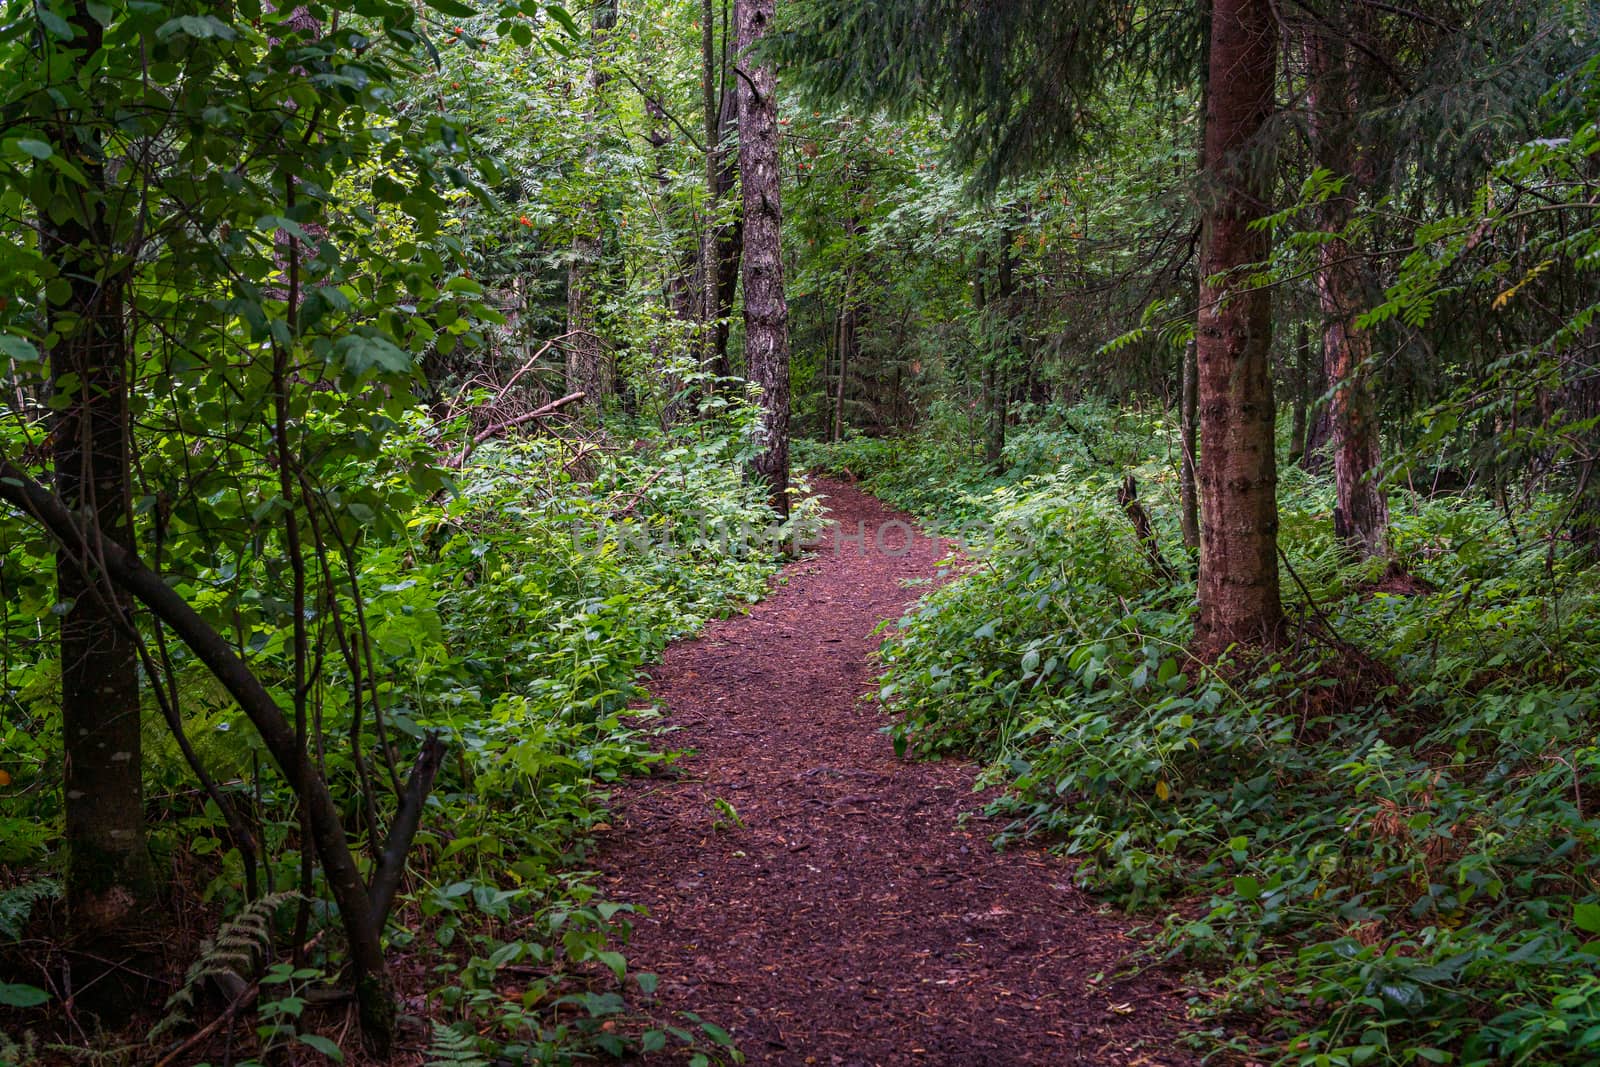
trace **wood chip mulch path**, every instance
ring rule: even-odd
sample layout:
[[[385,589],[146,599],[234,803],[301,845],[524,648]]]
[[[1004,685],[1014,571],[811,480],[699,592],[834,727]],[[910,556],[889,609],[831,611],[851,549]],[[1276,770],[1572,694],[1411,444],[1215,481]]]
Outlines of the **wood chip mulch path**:
[[[1071,884],[1071,866],[1041,850],[1020,847],[997,853],[988,841],[997,826],[976,814],[972,764],[899,760],[883,732],[883,710],[861,697],[875,691],[875,626],[898,615],[925,588],[904,581],[936,578],[948,547],[919,533],[903,555],[904,527],[891,527],[879,546],[873,531],[904,516],[848,484],[822,482],[832,519],[848,536],[865,524],[864,546],[825,534],[816,553],[786,567],[769,599],[670,648],[649,687],[677,729],[664,743],[696,752],[663,774],[626,785],[616,793],[616,821],[598,859],[612,897],[648,907],[627,950],[632,969],[657,973],[661,1014],[690,1010],[730,1030],[751,1064],[842,1065],[1182,1065],[1197,1061],[1178,1044],[1185,1004],[1174,980],[1158,970],[1119,980],[1136,942],[1125,919],[1105,914]]]

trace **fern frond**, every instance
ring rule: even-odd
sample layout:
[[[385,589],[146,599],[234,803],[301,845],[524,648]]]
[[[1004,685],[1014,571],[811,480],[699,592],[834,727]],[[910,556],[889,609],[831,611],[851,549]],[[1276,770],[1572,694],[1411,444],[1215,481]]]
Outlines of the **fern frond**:
[[[424,1067],[488,1067],[488,1063],[479,1050],[475,1037],[462,1033],[435,1020],[432,1024],[433,1038],[427,1051]]]
[[[19,939],[35,905],[40,901],[60,899],[62,889],[57,881],[39,878],[0,892],[0,941],[14,941]]]
[[[147,1041],[156,1042],[166,1033],[189,1022],[196,992],[206,980],[225,982],[246,980],[272,952],[272,923],[277,910],[286,904],[300,901],[301,896],[297,891],[265,895],[249,903],[236,915],[222,924],[214,937],[202,943],[199,955],[188,969],[181,985],[166,1001],[164,1016],[149,1033]]]

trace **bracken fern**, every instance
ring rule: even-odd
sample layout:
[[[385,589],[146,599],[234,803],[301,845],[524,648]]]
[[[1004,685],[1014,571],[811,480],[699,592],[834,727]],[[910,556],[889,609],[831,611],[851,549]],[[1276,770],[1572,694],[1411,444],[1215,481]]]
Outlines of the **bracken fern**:
[[[198,957],[190,966],[181,985],[166,1001],[164,1016],[149,1033],[147,1040],[153,1043],[175,1028],[189,1022],[196,992],[205,981],[214,980],[227,985],[246,980],[271,953],[273,916],[281,906],[301,900],[300,893],[292,891],[267,895],[247,904],[238,914],[221,925],[215,937],[204,942]]]

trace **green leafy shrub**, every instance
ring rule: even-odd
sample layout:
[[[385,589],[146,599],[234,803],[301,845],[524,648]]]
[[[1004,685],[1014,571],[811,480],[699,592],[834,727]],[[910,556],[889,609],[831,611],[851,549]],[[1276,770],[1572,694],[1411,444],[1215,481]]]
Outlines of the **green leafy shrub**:
[[[332,634],[314,698],[317,756],[352,828],[362,827],[364,779],[405,771],[426,735],[439,732],[449,742],[411,856],[412,880],[390,920],[389,945],[422,957],[430,975],[428,996],[455,1037],[436,1036],[436,1052],[556,1064],[598,1052],[620,1054],[642,1041],[717,1047],[716,1035],[696,1027],[638,1031],[614,1025],[655,988],[653,976],[630,972],[624,954],[632,908],[604,899],[585,872],[592,830],[602,822],[611,784],[672,758],[649,744],[660,729],[638,683],[643,668],[672,640],[760,598],[779,561],[778,539],[744,535],[772,520],[762,491],[741,476],[755,434],[752,410],[736,401],[648,445],[586,449],[552,436],[485,444],[446,494],[409,469],[414,457],[435,455],[427,421],[409,415],[390,431],[379,458],[323,470],[326,483],[356,487],[344,502],[373,501],[350,561],[362,598],[341,589],[336,606],[347,627],[362,618],[372,645],[359,690]],[[50,612],[48,565],[23,598],[7,602],[10,645],[32,655],[9,666],[2,731],[21,742],[5,759],[17,793],[16,830],[0,821],[0,853],[48,869],[60,863],[60,794],[36,783],[60,771],[59,713],[53,702],[54,642],[27,639]],[[243,716],[181,647],[172,649],[186,731],[227,796],[259,816],[260,843],[272,887],[295,887],[300,866],[299,815]],[[217,806],[193,789],[189,770],[151,706],[146,788],[166,795],[153,846],[199,860],[228,932],[245,920],[264,946],[279,894],[245,901],[243,859]],[[292,667],[268,555],[191,552],[188,594],[207,611],[230,612],[254,668],[269,685],[285,687]],[[32,901],[54,891],[53,881],[35,881],[0,893],[0,936],[18,937]],[[41,548],[22,522],[6,521],[6,575],[37,577]],[[351,707],[354,690],[382,709],[385,737],[375,739],[370,710]],[[345,742],[360,711],[365,768]],[[802,497],[792,524],[814,527],[818,506]],[[510,968],[539,972],[510,996]],[[384,826],[393,797],[380,785],[378,825]],[[285,1041],[281,1018],[263,1031]],[[293,1041],[324,1040],[296,1030]]]
[[[1396,498],[1393,548],[1413,582],[1386,581],[1372,566],[1346,566],[1330,535],[1331,488],[1297,470],[1286,471],[1281,497],[1286,596],[1295,620],[1289,647],[1270,662],[1210,669],[1186,655],[1194,588],[1155,577],[1114,497],[1122,469],[1136,471],[1171,559],[1183,558],[1174,527],[1173,473],[1158,436],[1147,438],[1142,464],[1113,451],[1132,442],[1114,433],[1094,460],[1036,439],[1011,443],[1020,462],[1065,455],[1057,470],[906,492],[962,516],[981,506],[996,540],[962,576],[916,604],[886,643],[883,694],[897,714],[896,746],[921,755],[969,751],[988,761],[987,779],[1011,786],[994,809],[1013,818],[1002,837],[1041,836],[1077,859],[1079,880],[1132,909],[1187,902],[1169,914],[1157,946],[1216,982],[1201,1012],[1212,1041],[1291,1063],[1590,1063],[1600,1042],[1594,963],[1600,948],[1600,872],[1593,793],[1600,759],[1595,740],[1600,685],[1597,575],[1552,547],[1556,512],[1536,504],[1510,528],[1502,512],[1471,497]],[[939,463],[929,442],[834,446],[872,486]]]

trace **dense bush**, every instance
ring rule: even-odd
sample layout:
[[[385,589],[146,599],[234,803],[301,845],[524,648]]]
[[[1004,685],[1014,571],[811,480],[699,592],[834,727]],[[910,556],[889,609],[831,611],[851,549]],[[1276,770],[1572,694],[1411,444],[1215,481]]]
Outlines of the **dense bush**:
[[[995,808],[1014,817],[1004,836],[1040,835],[1078,859],[1078,878],[1127,907],[1167,913],[1160,950],[1195,965],[1213,989],[1195,1000],[1211,1042],[1294,1063],[1591,1063],[1600,1049],[1600,872],[1593,798],[1600,753],[1595,745],[1600,582],[1551,532],[1559,517],[1535,501],[1515,517],[1474,497],[1395,495],[1394,571],[1344,565],[1329,532],[1330,487],[1294,468],[1284,473],[1281,540],[1296,595],[1291,647],[1271,660],[1208,667],[1185,654],[1194,588],[1155,577],[1114,495],[1124,469],[1138,474],[1170,559],[1183,560],[1175,528],[1175,474],[1159,427],[1078,412],[1074,430],[1034,430],[1012,441],[1013,472],[990,482],[933,441],[852,442],[813,453],[933,517],[988,518],[998,535],[980,565],[920,601],[886,645],[883,693],[897,713],[896,745],[923,756],[969,751],[988,761],[988,779],[1011,787]]]
[[[442,1021],[460,1029],[435,1036],[439,1049],[461,1044],[527,1062],[564,1062],[586,1049],[622,1052],[625,1032],[649,1047],[679,1041],[714,1046],[724,1035],[710,1027],[622,1028],[608,1022],[627,1010],[624,994],[653,990],[653,977],[629,974],[623,954],[629,908],[604,900],[584,872],[589,832],[603,819],[609,783],[670,757],[651,750],[655,713],[640,703],[639,672],[669,640],[760,597],[778,558],[770,546],[717,536],[718,529],[765,525],[770,516],[760,491],[740,479],[752,436],[748,409],[734,405],[723,415],[637,448],[580,446],[552,437],[482,447],[453,494],[407,494],[387,536],[373,536],[354,554],[388,745],[367,747],[373,766],[357,767],[343,744],[317,754],[352,826],[362,825],[360,798],[393,762],[403,775],[426,733],[440,732],[449,744],[411,859],[416,877],[390,925],[390,943],[422,958]],[[35,903],[52,895],[60,840],[60,792],[41,785],[60,776],[59,716],[52,702],[55,644],[34,639],[32,619],[49,610],[49,582],[22,578],[50,573],[26,527],[6,522],[4,572],[28,591],[8,601],[6,686],[0,738],[11,787],[0,831],[0,857],[12,872],[0,888],[0,938],[18,938]],[[200,665],[179,655],[177,667],[188,732],[225,792],[259,823],[269,890],[295,887],[301,860],[298,813],[241,714]],[[152,705],[148,710],[147,789],[168,797],[152,848],[208,883],[203,894],[229,916],[245,906],[243,860],[216,805],[192,789],[190,772]],[[349,732],[352,719],[346,663],[330,648],[316,710],[319,739]],[[255,670],[281,686],[289,668],[281,630],[262,624],[244,632]],[[265,1031],[262,1048],[296,1038],[295,1021],[282,1013]],[[202,568],[190,578],[195,589],[227,586],[230,574]],[[396,455],[426,446],[415,430],[393,436],[387,448]],[[541,974],[508,998],[505,967]],[[376,463],[365,470],[376,491],[398,468]],[[352,625],[357,606],[346,596],[339,609]],[[815,506],[798,507],[795,522],[812,522]],[[295,910],[285,902],[272,915],[287,924]]]

